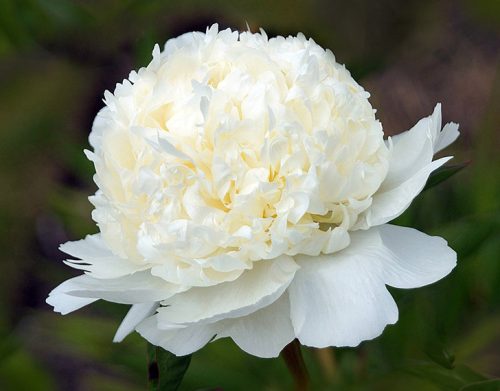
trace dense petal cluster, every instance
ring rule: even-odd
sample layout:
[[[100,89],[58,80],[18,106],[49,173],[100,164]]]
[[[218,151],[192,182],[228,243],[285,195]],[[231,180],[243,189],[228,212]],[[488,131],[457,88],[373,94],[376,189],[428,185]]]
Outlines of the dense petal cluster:
[[[366,91],[354,81],[345,67],[336,63],[334,55],[303,36],[269,38],[263,33],[219,31],[215,24],[205,33],[190,33],[168,41],[162,52],[156,45],[151,63],[105,94],[105,106],[96,117],[90,137],[93,152],[85,151],[95,166],[98,190],[91,200],[100,233],[60,247],[73,258],[65,262],[86,274],[64,282],[51,293],[47,301],[63,314],[100,299],[133,305],[114,338],[119,341],[136,328],[146,339],[179,355],[193,352],[215,337],[230,337],[248,353],[264,357],[275,356],[294,337],[309,346],[354,346],[381,333],[386,325],[397,321],[397,308],[385,285],[407,288],[430,284],[446,275],[456,264],[456,255],[441,238],[430,237],[415,230],[385,224],[402,213],[422,189],[430,173],[450,158],[433,161],[434,154],[457,139],[459,126],[450,123],[441,129],[440,107],[409,131],[386,141]]]
[[[335,60],[334,56],[303,36],[268,40],[266,35],[217,30],[215,26],[206,33],[189,34],[168,42],[163,53],[156,46],[152,63],[119,85],[114,94],[106,94],[106,108],[99,113],[91,137],[94,152],[87,153],[96,166],[99,190],[92,200],[96,208],[93,215],[100,228],[103,240],[112,252],[136,264],[137,269],[148,268],[152,274],[172,283],[190,286],[208,286],[236,279],[256,262],[284,255],[332,253],[349,245],[348,232],[367,208],[387,173],[389,151],[384,142],[382,129],[368,100],[368,95]]]

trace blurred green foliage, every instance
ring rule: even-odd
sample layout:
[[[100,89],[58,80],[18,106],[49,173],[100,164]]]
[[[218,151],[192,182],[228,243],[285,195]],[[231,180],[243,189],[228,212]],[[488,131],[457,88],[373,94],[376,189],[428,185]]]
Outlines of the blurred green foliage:
[[[375,340],[363,343],[358,349],[303,350],[316,390],[453,390],[474,391],[499,390],[500,360],[500,162],[498,129],[500,84],[497,76],[500,14],[497,1],[406,1],[383,0],[376,2],[353,0],[349,2],[318,0],[233,1],[31,0],[1,0],[0,5],[0,217],[0,390],[146,390],[146,345],[137,334],[116,346],[110,341],[126,307],[102,302],[65,317],[53,313],[43,301],[52,287],[75,273],[62,264],[58,244],[97,231],[90,218],[91,208],[86,198],[96,189],[92,182],[93,169],[82,153],[93,118],[101,106],[104,89],[112,89],[131,69],[147,64],[154,43],[193,29],[202,29],[214,22],[242,29],[264,27],[270,35],[302,32],[333,50],[362,84],[375,85],[387,69],[398,69],[400,75],[411,72],[398,61],[401,56],[418,65],[426,56],[445,64],[440,68],[424,69],[423,74],[434,72],[438,78],[454,68],[453,58],[467,58],[471,67],[477,67],[478,80],[461,79],[454,87],[453,96],[441,94],[439,83],[432,84],[434,98],[444,101],[445,119],[468,124],[454,149],[456,164],[471,159],[471,165],[444,183],[425,192],[397,222],[445,237],[458,254],[459,264],[449,277],[430,287],[409,291],[392,289],[400,311],[400,321]],[[263,360],[242,353],[230,340],[213,342],[194,356],[181,389],[282,390],[292,389],[292,380],[281,359]],[[447,107],[454,108],[455,96],[472,96],[467,104],[477,115],[457,109],[459,118],[446,118]],[[375,102],[383,102],[394,86],[382,81],[383,87],[371,91]],[[460,52],[460,45],[441,50],[449,36],[452,42],[468,42],[480,52]],[[411,109],[398,123],[404,131],[407,116],[414,122],[422,115],[416,105],[409,105]],[[382,117],[402,108],[381,105],[377,110]],[[488,59],[485,71],[475,56],[482,54]],[[484,83],[479,102],[472,92]],[[426,110],[435,104],[430,98]],[[425,81],[413,80],[415,86]]]

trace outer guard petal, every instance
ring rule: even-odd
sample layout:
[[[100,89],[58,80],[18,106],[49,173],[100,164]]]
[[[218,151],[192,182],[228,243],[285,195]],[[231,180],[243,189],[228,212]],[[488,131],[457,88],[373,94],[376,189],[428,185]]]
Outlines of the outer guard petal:
[[[460,133],[458,130],[459,126],[458,124],[452,122],[445,125],[440,134],[434,145],[434,152],[437,153],[443,149],[450,145],[459,137]]]
[[[408,208],[415,197],[421,192],[425,185],[430,174],[435,170],[447,162],[452,157],[447,157],[431,162],[407,180],[392,189],[385,191],[376,193],[373,198],[373,202],[370,208],[360,216],[360,222],[364,220],[365,226],[359,228],[368,228],[384,224],[398,217]]]
[[[395,323],[398,318],[398,311],[395,303],[385,286],[377,252],[378,235],[370,231],[353,233],[351,245],[346,249],[334,254],[315,257],[301,256],[295,257],[301,267],[289,288],[292,323],[296,334],[302,344],[315,347],[340,346],[356,346],[362,341],[374,338],[381,334],[386,325]]]
[[[121,258],[113,253],[105,244],[100,234],[87,235],[83,240],[66,242],[60,246],[60,250],[78,259],[65,261],[66,264],[76,269],[84,271],[96,278],[116,278],[132,274],[138,271],[151,267],[146,264],[137,264],[125,259]]]
[[[65,315],[81,308],[98,300],[93,298],[84,298],[71,296],[61,291],[57,292],[53,291],[47,298],[46,301],[48,304],[54,307],[54,311]]]
[[[316,257],[299,256],[295,258],[301,267],[289,288],[292,320],[296,335],[303,344],[316,347],[337,346],[357,346],[361,341],[374,338],[380,334],[386,325],[397,322],[398,312],[395,304],[384,284],[400,288],[415,288],[432,283],[446,276],[456,264],[456,254],[442,238],[429,236],[414,229],[390,225],[384,225],[369,230],[356,232],[351,235],[351,245],[346,249],[338,253]]]
[[[276,357],[285,346],[295,338],[295,336],[291,322],[288,295],[285,293],[274,303],[247,316],[235,319],[227,319],[210,323],[200,323],[184,326],[180,325],[167,329],[159,329],[158,324],[158,315],[150,317],[139,324],[136,329],[143,337],[153,344],[157,345],[177,355],[184,355],[192,353],[201,348],[213,338],[217,339],[227,337],[232,338],[239,347],[248,353],[262,358]]]
[[[290,317],[290,310],[288,294],[284,293],[277,301],[270,305],[245,317],[221,322],[221,329],[216,338],[229,337],[243,350],[252,355],[264,358],[277,357],[283,348],[295,338],[295,334],[293,328]]]
[[[97,279],[87,275],[83,275],[67,280],[54,289],[49,295],[47,301],[50,305],[55,299],[50,296],[58,296],[62,294],[78,298],[89,299],[89,303],[98,299],[102,299],[113,302],[125,304],[138,304],[146,302],[161,301],[179,292],[179,287],[168,283],[161,279],[153,276],[147,272],[140,272],[129,276],[112,279]]]
[[[155,311],[158,306],[158,302],[147,302],[149,303],[133,304],[120,325],[113,339],[113,342],[120,342],[134,330],[136,326],[146,318],[152,315]]]
[[[379,190],[375,193],[371,207],[360,215],[353,229],[365,229],[386,223],[402,214],[424,187],[429,175],[451,158],[445,158],[432,162],[433,155],[453,142],[458,136],[458,125],[449,122],[441,131],[441,105],[437,104],[431,116],[421,119],[413,128],[390,139],[389,143],[392,147],[388,173]]]
[[[433,283],[448,275],[456,265],[457,259],[456,253],[449,247],[444,239],[427,235],[415,229],[386,224],[377,228],[385,256],[382,265],[384,273],[384,280],[387,285],[399,288],[415,288]]]
[[[235,281],[223,283],[212,287],[192,288],[184,293],[178,294],[163,302],[166,306],[159,309],[158,320],[160,327],[168,327],[172,324],[179,324],[194,323],[202,321],[207,322],[213,322],[217,320],[244,316],[270,304],[280,297],[292,280],[298,266],[292,257],[284,255],[272,260],[263,260],[256,263],[252,269],[247,271]]]
[[[146,319],[136,327],[136,331],[151,343],[173,353],[178,356],[190,354],[200,349],[214,337],[216,333],[216,329],[214,324],[196,325],[189,327],[167,330],[162,330],[158,328],[157,319],[156,315]]]

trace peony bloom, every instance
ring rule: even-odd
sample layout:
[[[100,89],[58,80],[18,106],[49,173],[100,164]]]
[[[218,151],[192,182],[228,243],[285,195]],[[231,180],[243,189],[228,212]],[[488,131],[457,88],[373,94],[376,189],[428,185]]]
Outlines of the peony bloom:
[[[353,346],[380,335],[386,325],[397,322],[398,308],[385,286],[413,288],[432,283],[446,276],[456,264],[456,255],[443,239],[426,235],[413,229],[386,224],[401,214],[424,187],[429,174],[451,158],[433,159],[434,154],[458,138],[458,125],[451,123],[441,128],[440,106],[408,131],[386,140],[365,90],[354,81],[345,67],[336,63],[334,55],[303,36],[268,38],[265,33],[220,31],[216,24],[204,33],[189,33],[168,41],[162,52],[156,45],[151,63],[105,94],[105,106],[96,117],[89,140],[94,152],[85,151],[95,166],[98,191],[89,199],[95,207],[92,215],[101,232],[60,246],[71,258],[64,263],[86,272],[54,288],[47,300],[62,315],[100,299],[133,305],[114,336],[118,342],[135,329],[150,342],[181,356],[198,350],[214,338],[231,337],[245,352],[262,357],[274,357],[295,338],[308,347]]]

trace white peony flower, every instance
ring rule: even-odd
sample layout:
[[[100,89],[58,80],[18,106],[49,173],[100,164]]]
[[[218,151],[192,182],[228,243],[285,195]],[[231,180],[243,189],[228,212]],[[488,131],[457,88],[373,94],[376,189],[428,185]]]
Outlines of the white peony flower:
[[[364,91],[332,54],[304,36],[268,38],[265,33],[219,31],[216,24],[205,33],[190,33],[168,41],[163,52],[156,45],[151,63],[105,94],[106,107],[97,114],[89,140],[94,150],[85,152],[96,168],[95,181],[100,189],[90,199],[95,207],[92,215],[101,233],[60,246],[72,258],[64,262],[86,273],[63,283],[51,292],[47,302],[63,315],[99,299],[133,305],[114,337],[118,342],[135,329],[149,341],[181,356],[197,350],[214,338],[231,337],[245,352],[262,357],[274,357],[296,337],[304,346],[357,346],[361,341],[377,337],[387,324],[396,323],[399,310],[385,286],[412,288],[430,284],[446,276],[456,264],[456,256],[443,239],[386,223],[400,215],[423,188],[430,173],[451,158],[433,159],[433,155],[456,139],[459,127],[451,122],[441,129],[440,105],[410,130],[387,140]]]

